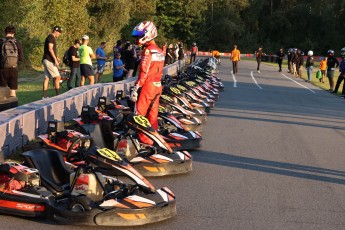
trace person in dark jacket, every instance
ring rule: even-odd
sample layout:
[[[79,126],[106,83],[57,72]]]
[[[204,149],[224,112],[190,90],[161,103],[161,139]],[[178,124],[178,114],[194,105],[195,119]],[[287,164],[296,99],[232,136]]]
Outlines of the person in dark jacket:
[[[304,52],[300,51],[299,50],[298,55],[296,61],[296,69],[297,75],[296,77],[302,78],[302,73],[304,61]]]
[[[0,86],[3,87],[7,87],[7,85],[10,89],[10,97],[16,97],[16,91],[18,88],[18,61],[23,61],[24,59],[24,55],[23,48],[20,42],[18,42],[15,38],[16,30],[14,26],[7,26],[5,29],[5,37],[2,39],[0,47],[1,47],[2,43],[8,40],[12,40],[16,45],[17,46],[18,56],[17,60],[12,61],[14,62],[16,61],[15,66],[12,66],[7,68],[3,65],[0,69]]]
[[[299,53],[298,55],[298,49],[296,48],[294,48],[292,53],[291,60],[292,69],[291,74],[295,74],[293,75],[297,76],[297,71],[296,64],[298,57]]]
[[[290,48],[289,47],[287,56],[288,60],[288,73],[291,73],[291,69],[292,65],[291,61],[292,53],[292,48]]]
[[[306,63],[307,74],[308,78],[307,82],[311,82],[312,80],[312,73],[314,65],[314,61],[313,52],[311,49],[309,52],[308,50],[308,57]]]
[[[334,56],[334,50],[330,50],[328,51],[327,68],[327,78],[329,79],[329,83],[330,87],[329,91],[332,92],[334,91],[334,73],[335,69],[339,66],[339,61]]]
[[[124,47],[124,52],[123,50],[124,56],[123,58],[125,66],[128,72],[127,73],[126,77],[127,79],[132,77],[135,67],[136,60],[137,56],[136,57],[136,52],[134,49],[132,44],[130,43],[126,43],[126,44]]]
[[[277,53],[277,61],[279,68],[279,72],[282,72],[282,63],[285,55],[283,49],[281,48]]]
[[[168,65],[172,64],[173,63],[174,49],[173,45],[171,44],[170,43],[166,51],[165,62],[165,66]]]
[[[262,50],[262,47],[259,47],[257,51],[255,51],[255,53],[257,64],[257,72],[260,73],[260,66],[262,59],[262,57],[266,55]]]
[[[339,69],[340,73],[334,90],[333,93],[337,93],[341,83],[344,80],[345,83],[345,47],[341,49],[341,57],[342,59],[339,65]],[[343,84],[342,94],[342,98],[343,96],[345,99],[345,84]]]
[[[181,43],[179,43],[178,59],[179,68],[180,72],[184,64],[184,53],[183,44]]]

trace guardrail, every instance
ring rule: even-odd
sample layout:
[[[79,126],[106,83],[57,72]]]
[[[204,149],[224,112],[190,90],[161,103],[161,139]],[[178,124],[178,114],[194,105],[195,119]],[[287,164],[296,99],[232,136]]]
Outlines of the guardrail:
[[[0,112],[0,146],[2,146],[0,150],[0,161],[6,158],[20,148],[41,134],[46,132],[48,121],[55,119],[65,121],[78,117],[83,105],[88,105],[95,106],[99,97],[106,96],[111,99],[115,99],[117,89],[118,90],[123,90],[125,94],[128,94],[131,86],[133,86],[137,78],[135,77],[116,83],[102,83],[74,88],[60,95],[44,100],[40,100],[11,109]],[[163,76],[168,74],[173,76],[177,74],[178,68],[178,61],[168,66],[164,67]]]

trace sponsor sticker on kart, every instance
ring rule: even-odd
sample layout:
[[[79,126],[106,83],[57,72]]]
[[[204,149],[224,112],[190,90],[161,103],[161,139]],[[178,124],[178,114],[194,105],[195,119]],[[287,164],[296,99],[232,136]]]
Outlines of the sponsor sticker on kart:
[[[171,102],[174,100],[170,99],[172,98],[166,95],[161,95],[161,97],[167,101]]]
[[[166,110],[163,106],[159,105],[159,112],[164,113]]]
[[[184,86],[180,85],[177,85],[178,88],[183,91],[187,90]]]
[[[147,128],[150,127],[151,127],[151,125],[148,119],[145,117],[141,115],[135,115],[137,116],[133,116],[134,121],[138,124],[142,126]]]
[[[178,95],[182,94],[181,93],[179,89],[175,87],[170,87],[170,90],[174,93]]]
[[[102,156],[111,160],[116,161],[121,160],[121,158],[116,152],[106,148],[101,148],[103,149],[97,149],[97,152]]]

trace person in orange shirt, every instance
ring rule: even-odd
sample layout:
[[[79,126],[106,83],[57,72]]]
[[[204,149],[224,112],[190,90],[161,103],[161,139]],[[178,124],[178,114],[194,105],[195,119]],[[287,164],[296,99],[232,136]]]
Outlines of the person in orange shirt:
[[[211,50],[213,51],[210,51],[212,55],[212,58],[213,56],[216,60],[217,58],[217,62],[220,63],[220,52],[216,50]]]
[[[320,69],[322,74],[322,78],[319,79],[321,83],[321,80],[323,84],[324,83],[325,73],[326,75],[327,63],[327,59],[329,58],[325,57],[324,58],[320,63]]]
[[[240,52],[237,48],[237,45],[234,45],[234,49],[232,51],[230,55],[231,61],[232,59],[233,69],[233,74],[236,74],[238,71],[238,61],[240,61]]]

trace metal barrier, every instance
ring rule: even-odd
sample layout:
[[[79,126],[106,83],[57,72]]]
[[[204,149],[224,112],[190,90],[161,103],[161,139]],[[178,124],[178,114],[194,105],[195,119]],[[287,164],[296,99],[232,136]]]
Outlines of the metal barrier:
[[[11,109],[0,112],[0,146],[2,146],[0,150],[0,159],[5,159],[11,154],[41,134],[46,132],[48,121],[55,119],[65,121],[78,117],[83,105],[88,105],[95,106],[100,96],[106,96],[111,99],[115,99],[117,89],[118,90],[123,90],[125,94],[128,94],[131,87],[138,78],[134,77],[123,81],[115,83],[102,83],[93,85],[89,85],[71,89],[67,92],[49,99],[37,101]],[[173,76],[177,75],[178,67],[178,61],[168,66],[164,67],[163,76],[168,74]]]

